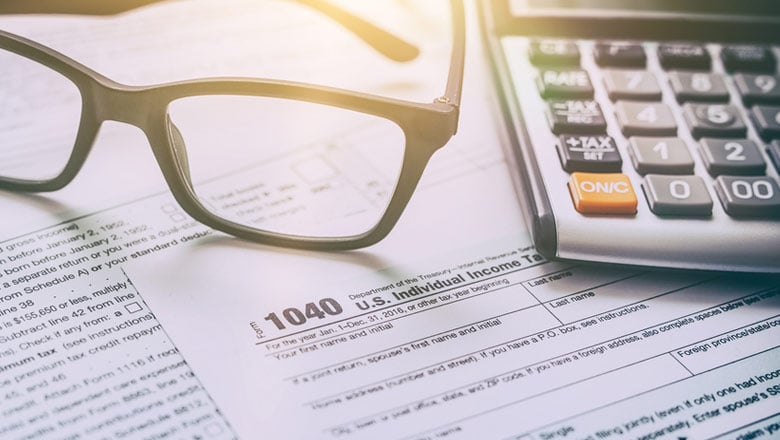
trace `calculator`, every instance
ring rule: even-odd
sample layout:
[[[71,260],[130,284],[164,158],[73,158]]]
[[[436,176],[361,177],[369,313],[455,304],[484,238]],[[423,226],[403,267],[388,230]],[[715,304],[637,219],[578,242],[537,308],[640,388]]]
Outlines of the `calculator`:
[[[526,221],[537,249],[547,257],[646,266],[749,272],[780,272],[780,74],[780,6],[768,1],[678,0],[674,1],[554,0],[483,0],[478,3],[481,28],[496,80],[508,139],[507,158]]]

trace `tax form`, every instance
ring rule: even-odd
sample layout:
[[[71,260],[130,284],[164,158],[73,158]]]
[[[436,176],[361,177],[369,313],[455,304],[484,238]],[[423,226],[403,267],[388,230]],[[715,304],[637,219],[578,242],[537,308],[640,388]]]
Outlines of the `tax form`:
[[[344,265],[344,261],[293,265],[282,274],[264,257],[247,250],[203,249],[192,256],[183,247],[128,269],[131,277],[241,438],[393,438],[416,439],[459,438],[576,439],[745,438],[749,435],[773,436],[779,432],[780,354],[777,335],[780,324],[780,291],[776,278],[727,276],[723,274],[635,270],[546,261],[527,246],[527,237],[510,236],[457,252],[452,251],[429,260],[327,282],[327,271]],[[232,263],[214,270],[215,262],[230,258]],[[180,275],[173,279],[166,272],[172,268]]]

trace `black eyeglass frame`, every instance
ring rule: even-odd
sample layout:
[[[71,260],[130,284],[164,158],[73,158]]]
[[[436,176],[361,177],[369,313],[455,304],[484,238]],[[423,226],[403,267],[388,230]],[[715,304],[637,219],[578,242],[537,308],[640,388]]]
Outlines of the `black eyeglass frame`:
[[[131,86],[118,83],[52,49],[20,36],[0,30],[0,48],[37,62],[58,72],[75,84],[82,96],[82,108],[79,126],[72,153],[62,172],[52,179],[34,181],[0,177],[0,188],[19,191],[40,192],[59,190],[72,181],[85,162],[102,123],[111,120],[135,125],[144,132],[174,198],[192,218],[208,226],[240,238],[259,243],[292,248],[319,250],[346,250],[369,246],[385,238],[397,222],[410,199],[432,154],[445,145],[457,131],[465,52],[465,16],[462,0],[450,0],[453,38],[449,73],[444,95],[429,103],[419,103],[348,90],[291,81],[244,78],[212,78],[182,81],[146,86]],[[374,228],[362,234],[344,237],[313,237],[281,234],[248,227],[214,215],[198,200],[188,174],[185,147],[180,143],[168,115],[167,106],[176,99],[205,95],[257,96],[305,101],[369,114],[393,121],[403,130],[406,142],[402,166],[396,189],[384,214]]]

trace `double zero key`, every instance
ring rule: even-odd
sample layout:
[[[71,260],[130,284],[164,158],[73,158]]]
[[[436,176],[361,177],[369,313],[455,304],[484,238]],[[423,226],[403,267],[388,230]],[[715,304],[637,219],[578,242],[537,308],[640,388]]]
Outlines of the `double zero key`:
[[[724,209],[730,215],[736,217],[780,217],[780,189],[774,179],[766,176],[719,176],[715,182],[715,187]]]

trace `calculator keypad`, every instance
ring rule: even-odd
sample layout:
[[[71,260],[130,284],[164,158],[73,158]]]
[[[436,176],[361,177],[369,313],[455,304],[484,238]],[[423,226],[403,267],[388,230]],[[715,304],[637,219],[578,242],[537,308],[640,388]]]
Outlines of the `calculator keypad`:
[[[580,44],[567,40],[539,40],[530,43],[528,56],[536,71],[535,80],[539,96],[546,104],[546,118],[551,132],[557,136],[556,149],[561,168],[570,175],[567,184],[574,209],[585,215],[632,216],[637,214],[637,198],[630,174],[640,175],[642,194],[651,213],[659,217],[683,217],[706,218],[714,215],[714,198],[718,200],[724,214],[735,218],[780,217],[780,189],[776,178],[780,168],[780,76],[776,72],[776,60],[771,50],[761,46],[725,46],[713,52],[707,46],[687,43],[658,43],[650,53],[644,44],[629,42],[595,42],[588,46],[591,57],[582,57]],[[626,153],[633,173],[621,173]]]

